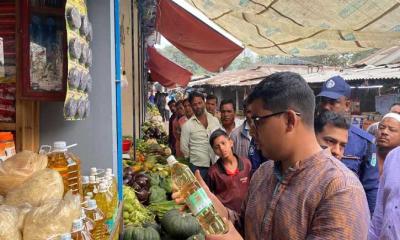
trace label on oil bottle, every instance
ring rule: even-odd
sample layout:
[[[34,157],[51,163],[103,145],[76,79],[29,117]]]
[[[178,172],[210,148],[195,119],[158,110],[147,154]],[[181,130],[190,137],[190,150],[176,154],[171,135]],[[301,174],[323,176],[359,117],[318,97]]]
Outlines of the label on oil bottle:
[[[68,166],[73,166],[78,164],[72,159],[72,158],[68,158],[67,160]]]
[[[203,211],[203,210],[211,205],[212,205],[212,203],[210,199],[208,197],[204,189],[203,188],[199,188],[199,189],[188,197],[186,202],[192,213],[192,214],[196,216]]]

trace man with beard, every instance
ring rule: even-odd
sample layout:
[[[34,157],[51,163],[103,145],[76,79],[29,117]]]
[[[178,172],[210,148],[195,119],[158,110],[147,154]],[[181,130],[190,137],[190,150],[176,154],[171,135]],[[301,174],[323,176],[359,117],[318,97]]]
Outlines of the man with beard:
[[[221,101],[220,107],[221,117],[221,122],[223,129],[228,135],[228,137],[235,128],[235,117],[236,119],[235,106],[233,100],[229,99]]]
[[[185,158],[189,158],[189,166],[192,171],[199,170],[202,176],[205,178],[209,167],[216,160],[214,152],[212,148],[209,144],[209,138],[212,132],[220,127],[219,120],[205,110],[205,102],[204,95],[198,92],[192,92],[189,96],[189,101],[193,110],[194,114],[182,127],[181,136],[181,150],[185,157]]]
[[[377,152],[379,171],[379,175],[382,175],[382,172],[385,159],[389,152],[400,145],[400,115],[396,113],[387,113],[380,122],[378,126],[377,137],[376,141],[377,147]]]
[[[377,122],[372,124],[367,128],[367,132],[376,137],[377,135],[378,128],[379,122]],[[400,114],[400,102],[397,102],[392,104],[389,110],[390,113],[395,113]]]
[[[377,192],[379,184],[379,173],[376,158],[376,151],[374,143],[374,137],[365,131],[351,124],[349,131],[349,135],[348,142],[345,148],[343,157],[341,160],[345,165],[359,176],[360,182],[362,183],[367,196],[369,206],[371,214],[374,210],[375,206]],[[345,116],[349,116],[351,103],[350,97],[351,93],[351,88],[341,76],[334,76],[326,81],[323,85],[322,90],[318,96],[319,98],[318,112],[331,111]]]

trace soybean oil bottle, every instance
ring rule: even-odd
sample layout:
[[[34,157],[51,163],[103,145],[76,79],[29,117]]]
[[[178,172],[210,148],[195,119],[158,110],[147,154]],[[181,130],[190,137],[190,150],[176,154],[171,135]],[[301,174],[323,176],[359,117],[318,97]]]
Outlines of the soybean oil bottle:
[[[47,168],[49,168],[55,170],[62,176],[64,188],[64,193],[65,193],[70,190],[68,180],[68,163],[65,157],[65,154],[67,150],[65,142],[54,142],[52,151],[48,153],[48,161]],[[51,149],[51,146],[48,147]]]
[[[173,183],[177,186],[180,192],[181,196],[185,199],[186,203],[194,216],[196,217],[202,227],[202,228],[207,235],[212,234],[221,234],[226,233],[228,229],[226,225],[223,220],[214,207],[211,201],[204,190],[200,185],[197,180],[188,166],[180,163],[172,155],[166,159],[171,169],[171,175]]]
[[[95,223],[93,220],[88,217],[87,216],[84,209],[82,208],[81,218],[82,220],[84,232],[86,232],[91,238],[89,239],[92,239],[91,234],[92,230],[94,229]],[[85,204],[85,208],[87,209],[88,208],[88,204]]]
[[[106,168],[106,173],[105,177],[108,182],[109,188],[110,193],[111,191],[112,198],[112,202],[111,207],[112,205],[112,211],[116,211],[116,209],[118,206],[118,192],[116,180],[113,174],[112,173],[112,169],[108,168],[107,170]]]
[[[98,185],[96,179],[96,177],[94,176],[90,176],[89,179],[89,183],[85,189],[83,193],[84,196],[86,196],[90,191],[93,195],[97,194],[98,190]]]
[[[104,213],[106,220],[111,219],[113,214],[111,210],[110,211],[111,206],[112,198],[108,192],[108,188],[106,182],[101,182],[99,185],[99,189],[98,193],[94,196],[94,198],[96,201],[98,208]]]
[[[82,176],[82,196],[85,196],[88,191],[87,190],[87,189],[89,185],[89,176]]]
[[[48,155],[48,163],[47,167],[51,169],[55,170],[59,172],[63,179],[64,187],[64,193],[70,190],[75,194],[80,194],[82,197],[82,186],[80,177],[81,175],[80,165],[81,163],[79,158],[75,155],[68,151],[68,149],[76,145],[67,146],[65,141],[58,141],[54,142],[53,149]]]
[[[60,237],[60,240],[72,240],[71,235],[71,233],[64,233],[66,234],[62,234]]]
[[[92,239],[89,232],[86,231],[84,227],[83,220],[84,219],[80,218],[73,221],[72,228],[72,232],[71,234],[72,240],[92,240]]]
[[[91,199],[88,203],[88,207],[86,211],[86,213],[87,217],[91,219],[94,223],[93,229],[92,229],[90,233],[91,233],[93,240],[104,240],[108,239],[109,236],[106,224],[105,223],[106,219],[104,214],[97,206],[96,200]]]

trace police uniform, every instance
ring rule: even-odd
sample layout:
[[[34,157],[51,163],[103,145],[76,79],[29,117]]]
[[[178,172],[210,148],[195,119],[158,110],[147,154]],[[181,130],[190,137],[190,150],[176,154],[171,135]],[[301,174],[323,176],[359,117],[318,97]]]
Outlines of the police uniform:
[[[248,159],[250,160],[252,167],[251,174],[253,174],[260,166],[260,165],[268,160],[264,157],[259,149],[258,150],[254,138],[252,138],[250,142],[249,148]]]
[[[379,183],[379,173],[376,154],[375,140],[374,137],[365,131],[355,126],[351,125],[349,131],[348,143],[347,143],[344,151],[344,155],[341,161],[350,169],[357,174],[365,190],[371,214],[374,211]],[[326,81],[323,85],[320,93],[317,97],[324,97],[332,99],[339,99],[342,95],[350,99],[351,93],[351,88],[341,76],[334,76]]]
[[[348,142],[345,148],[344,155],[342,161],[347,167],[357,174],[364,188],[368,202],[369,208],[372,215],[375,207],[377,193],[379,185],[379,173],[376,154],[376,148],[374,143],[375,141],[374,137],[365,131],[353,125],[352,124],[349,130],[349,135]]]

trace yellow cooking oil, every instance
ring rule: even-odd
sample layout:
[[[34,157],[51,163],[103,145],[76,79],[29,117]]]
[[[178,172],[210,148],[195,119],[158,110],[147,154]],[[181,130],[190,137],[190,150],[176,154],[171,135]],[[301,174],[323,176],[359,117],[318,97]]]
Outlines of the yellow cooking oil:
[[[168,163],[171,168],[171,174],[172,180],[175,186],[179,189],[181,196],[185,199],[186,203],[194,216],[196,217],[202,227],[204,231],[207,235],[212,234],[223,234],[227,232],[228,228],[221,217],[213,206],[212,201],[208,197],[205,191],[200,185],[192,172],[187,165],[182,164],[177,161],[173,155],[167,158]]]
[[[85,197],[87,192],[88,192],[87,189],[89,185],[89,176],[82,176],[82,180],[80,181],[82,181],[81,186],[82,184],[82,196]]]
[[[80,194],[82,197],[82,188],[80,176],[80,161],[78,157],[67,150],[72,146],[67,146],[65,141],[58,141],[54,142],[53,149],[48,155],[48,163],[47,167],[51,169],[55,170],[59,172],[63,179],[64,187],[64,193],[70,190],[75,194]]]
[[[113,174],[112,173],[112,169],[108,168],[107,170],[106,168],[106,180],[107,180],[110,187],[109,190],[111,193],[112,197],[112,201],[111,206],[112,204],[112,210],[115,210],[118,206],[118,194],[117,183],[115,178]]]
[[[98,190],[98,185],[96,179],[96,177],[94,176],[89,176],[89,184],[85,188],[83,192],[83,195],[86,196],[89,192],[93,194],[94,197],[97,194]]]
[[[81,195],[79,196],[83,196],[82,184],[81,177],[81,162],[80,158],[76,155],[70,152],[66,152],[65,156],[66,156],[68,164],[68,181],[70,189],[75,193],[77,193]]]
[[[74,220],[72,224],[72,230],[71,234],[72,240],[90,240],[92,239],[89,232],[87,232],[84,226],[83,219],[81,218]]]
[[[101,182],[99,185],[99,191],[94,197],[95,201],[96,199],[97,207],[104,213],[106,220],[112,218],[113,212],[110,208],[111,208],[111,204],[112,198],[108,192],[108,188],[106,182]]]
[[[86,213],[85,213],[89,219],[91,219],[94,223],[93,229],[90,231],[93,240],[105,240],[109,238],[107,227],[105,223],[106,219],[104,214],[97,206],[96,200],[92,199],[88,201],[88,208],[86,209]]]

